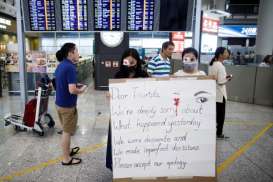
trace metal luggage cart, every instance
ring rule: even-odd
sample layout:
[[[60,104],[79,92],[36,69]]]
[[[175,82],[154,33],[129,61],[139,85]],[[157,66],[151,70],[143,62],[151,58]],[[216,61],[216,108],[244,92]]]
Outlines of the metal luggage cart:
[[[35,118],[33,127],[26,125],[27,122],[22,118],[25,118],[21,115],[18,115],[14,114],[7,116],[4,118],[5,124],[5,126],[11,125],[15,125],[15,130],[20,131],[27,131],[31,130],[37,133],[41,136],[44,136],[44,127],[46,124],[49,128],[53,128],[55,126],[55,122],[52,117],[48,112],[47,114],[48,108],[48,102],[50,93],[49,89],[43,90],[42,91],[42,87],[37,87],[39,88],[35,90],[35,96],[37,101],[36,106],[35,114]],[[23,114],[31,114],[29,113],[23,112],[25,113]]]

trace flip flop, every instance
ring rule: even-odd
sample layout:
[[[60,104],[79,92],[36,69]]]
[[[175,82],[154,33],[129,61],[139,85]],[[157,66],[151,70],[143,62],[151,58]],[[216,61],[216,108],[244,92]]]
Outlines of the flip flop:
[[[80,148],[79,147],[75,147],[71,149],[70,156],[74,156],[75,155],[79,152]]]
[[[74,158],[72,157],[70,161],[68,163],[62,162],[62,165],[66,166],[71,165],[76,165],[81,163],[83,161],[79,158]],[[77,161],[78,162],[73,162],[73,161]]]

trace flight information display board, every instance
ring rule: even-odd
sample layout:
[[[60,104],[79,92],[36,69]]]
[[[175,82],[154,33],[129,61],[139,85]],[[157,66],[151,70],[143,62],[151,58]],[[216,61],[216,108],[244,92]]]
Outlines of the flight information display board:
[[[30,21],[30,29],[33,31],[55,31],[56,29],[55,7],[55,0],[28,0],[29,15]]]
[[[61,0],[62,20],[62,30],[67,31],[83,31],[88,30],[88,18],[87,11],[88,9],[87,4],[87,0]]]
[[[128,0],[127,3],[127,30],[132,31],[151,31],[153,30],[154,18],[154,12],[155,4],[154,0]]]
[[[102,30],[117,30],[117,31],[121,30],[121,0],[94,0],[94,29],[99,31]]]
[[[193,9],[194,3],[194,1],[190,0],[160,0],[160,10],[159,27],[159,31],[191,31],[193,20],[192,22],[193,17],[194,7]],[[165,8],[168,7],[167,9]]]

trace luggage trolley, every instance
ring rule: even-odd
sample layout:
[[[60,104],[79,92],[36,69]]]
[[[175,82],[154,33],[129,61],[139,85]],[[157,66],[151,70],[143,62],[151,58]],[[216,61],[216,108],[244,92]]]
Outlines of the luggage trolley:
[[[49,89],[42,89],[42,87],[37,87],[39,88],[35,90],[35,98],[31,99],[26,105],[25,107],[24,116],[13,114],[8,116],[4,118],[5,122],[5,126],[7,126],[11,124],[15,126],[15,130],[20,131],[24,131],[31,130],[37,133],[41,136],[44,136],[44,125],[46,125],[50,128],[52,128],[55,126],[55,122],[52,117],[48,112],[47,114],[48,107],[48,103],[50,91]]]

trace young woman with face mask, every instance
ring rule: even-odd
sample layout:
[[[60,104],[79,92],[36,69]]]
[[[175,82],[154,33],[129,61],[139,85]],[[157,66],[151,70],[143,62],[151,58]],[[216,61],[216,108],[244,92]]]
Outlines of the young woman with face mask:
[[[199,76],[206,75],[204,71],[199,71],[198,68],[198,54],[197,50],[191,47],[189,48],[184,49],[182,55],[182,70],[179,70],[175,73],[173,74],[176,76]]]
[[[143,78],[148,77],[148,76],[147,72],[142,69],[142,66],[144,63],[140,58],[138,53],[136,49],[130,48],[126,50],[125,50],[122,56],[120,63],[120,69],[115,76],[115,78]],[[107,146],[106,157],[106,167],[110,169],[112,172],[112,156],[111,137],[111,121],[109,125],[108,136]]]
[[[130,48],[126,50],[125,50],[121,58],[120,65],[120,69],[115,76],[115,78],[141,78],[148,77],[148,74],[142,68],[143,63],[144,65],[144,61],[141,60],[138,53],[136,49]]]

